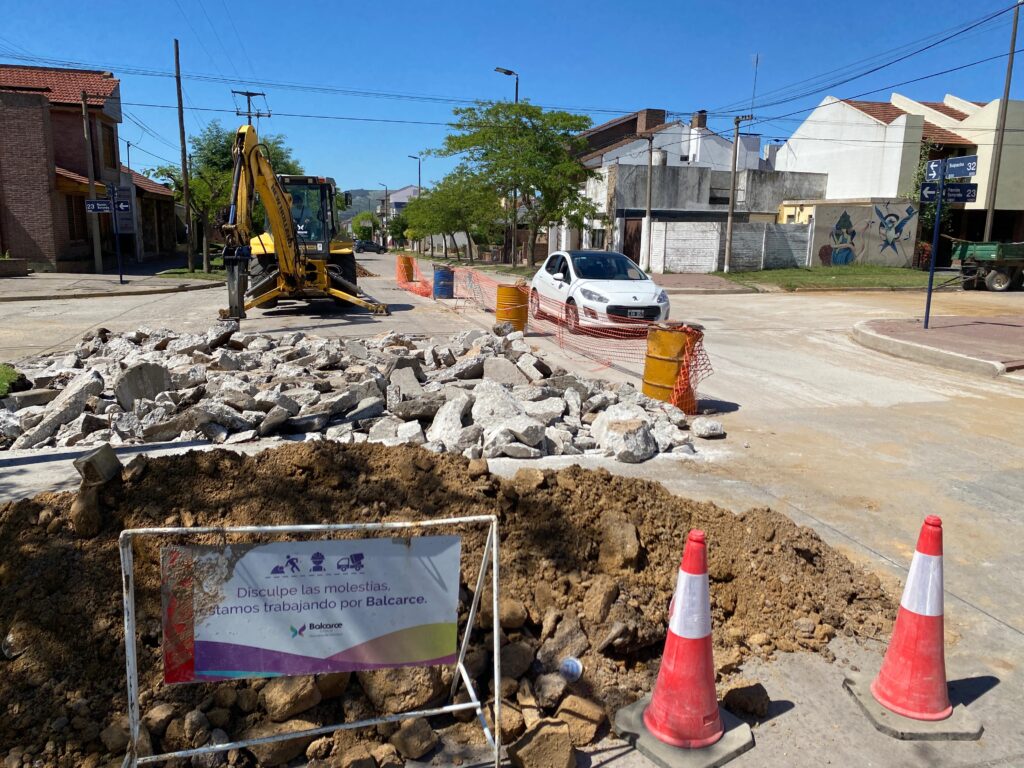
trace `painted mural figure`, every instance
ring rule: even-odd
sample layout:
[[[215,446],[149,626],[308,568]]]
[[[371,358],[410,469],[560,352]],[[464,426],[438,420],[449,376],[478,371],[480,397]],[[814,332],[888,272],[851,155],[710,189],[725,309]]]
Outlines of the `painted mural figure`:
[[[844,210],[843,214],[839,217],[830,234],[830,238],[832,245],[830,262],[834,266],[843,266],[851,264],[855,259],[855,242],[857,234],[848,212]]]
[[[879,221],[878,227],[881,241],[878,251],[883,252],[890,247],[895,253],[899,253],[897,245],[902,236],[903,231],[906,226],[917,213],[913,206],[908,206],[905,211],[906,215],[902,218],[896,213],[883,213],[879,207],[875,206],[875,213]]]

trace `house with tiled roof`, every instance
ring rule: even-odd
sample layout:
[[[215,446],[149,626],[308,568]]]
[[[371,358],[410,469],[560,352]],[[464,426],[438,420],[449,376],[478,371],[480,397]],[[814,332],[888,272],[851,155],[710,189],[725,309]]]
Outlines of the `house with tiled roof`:
[[[967,240],[982,240],[992,167],[999,101],[976,102],[948,94],[940,101],[919,101],[894,92],[888,101],[867,101],[826,97],[782,145],[771,149],[775,169],[823,172],[829,174],[825,200],[888,200],[902,217],[908,205],[918,207],[913,180],[923,153],[928,159],[978,155],[978,173],[970,181],[978,184],[977,201],[952,206],[951,234]],[[995,201],[994,240],[1024,241],[1024,101],[1009,101],[1007,113],[1007,127]],[[861,229],[875,229],[878,215],[868,215]],[[874,202],[863,209],[874,211]]]
[[[706,111],[695,112],[689,120],[669,120],[666,110],[647,108],[610,120],[580,134],[586,144],[578,159],[596,172],[585,184],[585,195],[592,201],[598,215],[577,228],[567,222],[549,228],[547,249],[610,248],[654,270],[714,271],[718,266],[719,242],[723,239],[731,195],[733,141],[731,132],[725,135],[708,128]],[[778,204],[787,197],[823,194],[825,177],[819,174],[777,173],[765,167],[760,154],[760,135],[741,133],[737,145],[737,175],[734,221],[742,227],[752,223],[758,247],[765,242],[763,224],[774,223]],[[701,229],[709,259],[684,264],[673,256],[669,235],[649,238],[646,233]],[[646,227],[648,176],[651,181],[651,216]]]
[[[95,255],[92,231],[95,227],[101,257],[107,266],[112,266],[115,251],[114,230],[110,215],[86,214],[85,201],[89,195],[89,164],[83,119],[83,92],[92,151],[91,155],[95,197],[105,197],[112,186],[134,201],[132,212],[119,219],[122,251],[129,256],[174,252],[174,202],[168,189],[128,172],[121,164],[117,129],[122,119],[120,81],[111,73],[102,71],[6,65],[0,67],[0,253],[9,251],[12,256],[28,259],[34,269],[48,271],[95,271]]]

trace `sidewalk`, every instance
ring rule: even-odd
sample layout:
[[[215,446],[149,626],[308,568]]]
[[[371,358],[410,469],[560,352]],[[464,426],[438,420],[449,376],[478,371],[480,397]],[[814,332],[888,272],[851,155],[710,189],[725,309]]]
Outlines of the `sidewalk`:
[[[991,376],[1000,376],[1009,372],[1024,371],[1024,315],[1004,315],[987,317],[944,316],[932,318],[929,329],[925,330],[919,319],[891,319],[864,321],[854,326],[853,337],[863,346],[895,356],[951,369]]]
[[[758,293],[756,289],[738,284],[724,278],[709,274],[693,273],[655,274],[651,273],[651,278],[669,294],[733,294]]]
[[[91,298],[172,293],[225,287],[223,281],[197,278],[189,279],[165,278],[154,275],[125,275],[125,283],[120,285],[117,275],[104,275],[68,273],[35,273],[27,276],[0,279],[0,302],[60,300],[75,298]]]

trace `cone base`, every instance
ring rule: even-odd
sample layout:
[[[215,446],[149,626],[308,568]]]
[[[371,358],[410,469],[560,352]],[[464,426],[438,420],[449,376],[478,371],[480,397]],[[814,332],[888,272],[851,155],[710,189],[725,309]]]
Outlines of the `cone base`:
[[[709,746],[719,741],[724,734],[724,727],[704,739],[680,739],[675,737],[670,733],[654,725],[649,715],[650,709],[646,708],[643,719],[646,729],[658,740],[675,747],[685,749],[697,749]],[[719,724],[721,724],[719,712]]]
[[[684,749],[667,744],[659,740],[645,727],[643,714],[650,702],[650,695],[633,704],[620,710],[614,716],[613,729],[618,736],[632,745],[642,754],[661,768],[713,768],[727,763],[753,747],[754,741],[750,727],[723,708],[720,713],[725,732],[711,745],[695,749]]]
[[[850,675],[843,681],[843,687],[848,691],[877,730],[896,739],[905,740],[946,741],[975,740],[979,739],[984,729],[981,723],[961,704],[953,705],[951,715],[941,720],[925,720],[906,717],[891,710],[876,700],[872,693],[869,679],[861,675]]]
[[[870,685],[870,690],[873,696],[879,704],[893,712],[907,718],[924,721],[939,721],[947,719],[952,714],[953,708],[950,704],[944,709],[937,712],[917,712],[898,705],[892,702],[886,697],[879,692],[876,680]]]

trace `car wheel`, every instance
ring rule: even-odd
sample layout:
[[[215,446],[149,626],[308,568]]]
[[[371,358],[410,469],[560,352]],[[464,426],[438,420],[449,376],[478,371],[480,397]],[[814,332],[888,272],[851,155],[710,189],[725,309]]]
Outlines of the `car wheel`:
[[[993,269],[986,274],[985,281],[985,285],[989,291],[998,292],[1004,292],[1009,290],[1013,282],[1009,271],[1002,269]]]
[[[570,333],[575,334],[579,332],[579,311],[574,301],[571,298],[566,304],[565,314],[566,324]]]
[[[530,297],[530,316],[533,318],[540,319],[545,316],[540,307],[540,298],[537,289],[532,289]]]
[[[363,251],[362,247],[355,247],[354,249],[354,253],[363,253]]]

